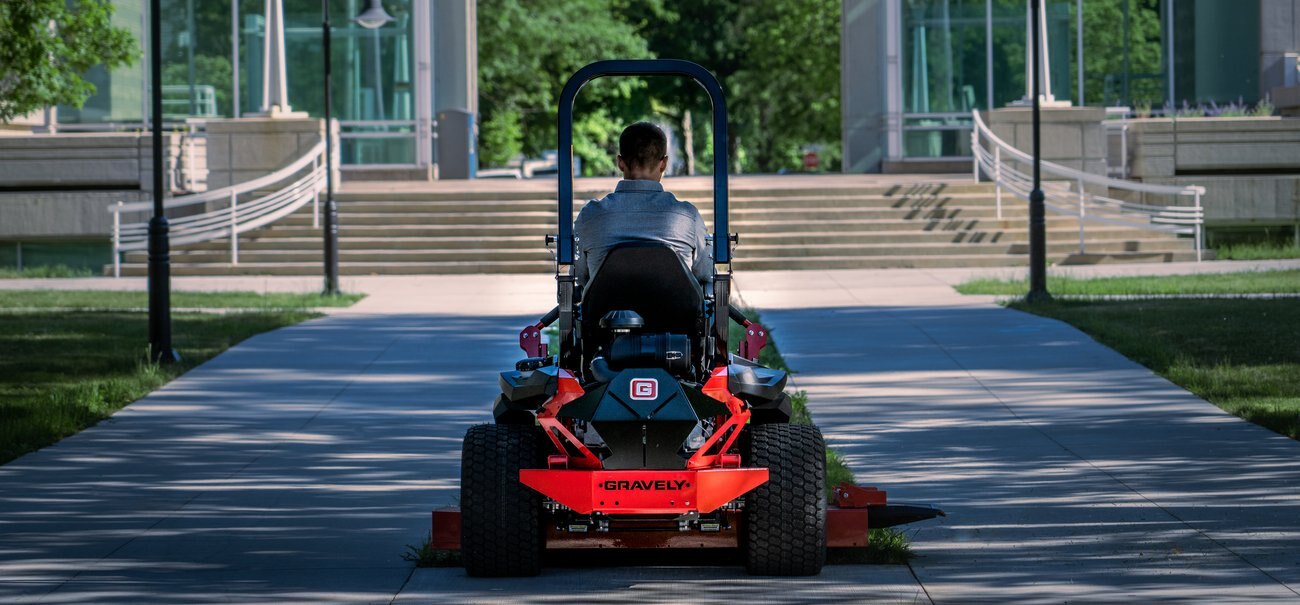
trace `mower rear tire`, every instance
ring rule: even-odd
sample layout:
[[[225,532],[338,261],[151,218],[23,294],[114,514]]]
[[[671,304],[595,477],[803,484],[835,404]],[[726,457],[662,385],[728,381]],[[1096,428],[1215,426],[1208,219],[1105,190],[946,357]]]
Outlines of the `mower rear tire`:
[[[534,576],[540,573],[545,542],[542,519],[543,511],[541,495],[519,482],[519,470],[538,467],[541,436],[535,426],[507,425],[479,425],[469,428],[463,443],[461,480],[461,557],[468,575],[476,577]]]
[[[749,466],[769,468],[769,480],[745,497],[743,538],[747,571],[754,575],[781,576],[807,576],[819,574],[826,560],[826,532],[825,443],[819,430],[815,425],[765,424],[750,427],[747,457]]]

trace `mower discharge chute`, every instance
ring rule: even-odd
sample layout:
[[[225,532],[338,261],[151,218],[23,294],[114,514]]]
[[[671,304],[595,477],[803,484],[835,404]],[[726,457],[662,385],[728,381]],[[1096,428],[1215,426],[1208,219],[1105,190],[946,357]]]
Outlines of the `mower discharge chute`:
[[[758,365],[758,353],[766,342],[766,328],[752,323],[730,305],[732,237],[728,233],[726,104],[718,80],[698,64],[675,60],[600,61],[584,67],[567,82],[560,100],[558,234],[555,238],[559,306],[520,333],[520,344],[528,356],[500,378],[501,394],[494,407],[495,424],[471,427],[463,443],[460,508],[434,511],[434,548],[460,549],[467,573],[474,576],[519,576],[539,573],[546,548],[742,548],[747,571],[763,575],[812,575],[821,572],[828,547],[865,547],[869,516],[876,527],[928,518],[941,513],[928,507],[886,507],[884,492],[845,485],[834,488],[835,506],[827,506],[824,439],[816,426],[792,424],[785,372]],[[583,85],[594,78],[613,75],[674,75],[691,77],[708,92],[713,106],[714,200],[712,252],[716,270],[712,284],[704,288],[670,248],[650,242],[613,247],[586,287],[574,281],[571,133],[573,100]],[[728,327],[733,319],[747,329],[736,356],[728,352]],[[552,356],[543,329],[558,321],[559,350]]]

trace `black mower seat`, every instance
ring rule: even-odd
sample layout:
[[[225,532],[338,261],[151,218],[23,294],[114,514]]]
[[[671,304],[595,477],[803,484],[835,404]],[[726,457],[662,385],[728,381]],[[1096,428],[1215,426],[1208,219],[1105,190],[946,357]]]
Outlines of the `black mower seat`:
[[[694,342],[705,335],[704,294],[699,283],[672,249],[663,244],[651,243],[627,243],[612,248],[582,294],[581,309],[581,334],[585,358],[589,360],[599,354],[597,349],[607,349],[612,337],[611,331],[600,327],[599,320],[612,310],[634,310],[644,321],[644,326],[636,331],[647,334],[666,333],[686,335]]]

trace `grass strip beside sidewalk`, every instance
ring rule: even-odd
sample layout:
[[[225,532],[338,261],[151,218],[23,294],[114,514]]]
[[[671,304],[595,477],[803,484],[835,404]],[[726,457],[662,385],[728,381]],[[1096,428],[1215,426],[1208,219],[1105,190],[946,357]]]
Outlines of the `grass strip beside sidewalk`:
[[[1278,299],[1274,300],[1163,300],[1104,302],[1009,303],[1012,308],[1067,322],[1104,344],[1185,389],[1235,415],[1295,439],[1300,439],[1300,301]]]
[[[1239,244],[1232,244],[1215,247],[1216,258],[1220,260],[1250,260],[1291,259],[1300,258],[1300,244],[1256,243],[1243,243]]]
[[[94,274],[90,269],[69,267],[64,265],[41,266],[27,267],[20,269],[13,267],[0,267],[0,279],[19,279],[72,278],[92,277]]]
[[[1300,269],[1211,274],[1153,276],[1131,276],[1084,279],[1049,275],[1048,286],[1053,295],[1064,296],[1182,295],[1214,295],[1287,294],[1300,293]],[[1028,289],[1027,281],[990,278],[977,278],[955,286],[959,293],[970,295],[1022,296]]]
[[[11,309],[0,313],[0,464],[51,444],[105,419],[121,408],[250,336],[290,325],[318,316],[309,307],[352,303],[357,295],[331,301],[314,295],[273,295],[260,299],[252,293],[174,293],[174,301],[197,302],[203,307],[256,309],[235,314],[173,313],[174,343],[183,358],[179,364],[163,366],[147,361],[148,313],[129,310],[112,310],[113,304],[128,309],[143,306],[143,293],[117,292],[43,292],[38,295],[0,290],[0,306]],[[79,301],[92,304],[98,311],[69,311],[16,310],[43,306],[66,308]]]

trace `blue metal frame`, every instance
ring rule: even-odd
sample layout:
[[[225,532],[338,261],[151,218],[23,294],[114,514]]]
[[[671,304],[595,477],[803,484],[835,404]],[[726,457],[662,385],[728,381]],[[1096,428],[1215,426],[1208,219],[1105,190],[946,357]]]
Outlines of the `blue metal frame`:
[[[572,121],[573,103],[581,88],[594,79],[607,76],[677,75],[690,77],[703,87],[709,96],[712,106],[714,165],[714,261],[718,264],[730,263],[730,253],[728,227],[728,200],[727,177],[728,161],[726,104],[721,85],[713,74],[700,65],[689,61],[670,59],[650,59],[646,60],[609,60],[594,62],[577,71],[566,83],[559,101],[558,218],[557,265],[571,265],[574,260],[573,235]]]

